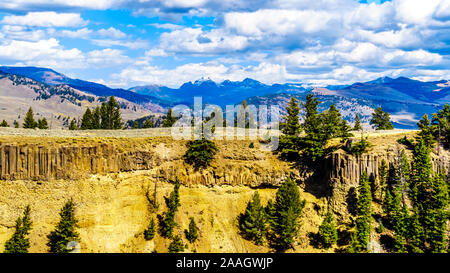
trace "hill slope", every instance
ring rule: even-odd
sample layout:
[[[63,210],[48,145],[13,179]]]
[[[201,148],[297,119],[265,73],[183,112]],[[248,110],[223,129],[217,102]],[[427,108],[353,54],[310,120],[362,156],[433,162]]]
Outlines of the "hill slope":
[[[92,108],[100,104],[108,98],[102,97],[87,93],[73,88],[67,85],[48,85],[22,76],[3,73],[0,72],[0,120],[4,119],[12,126],[14,121],[18,121],[21,124],[26,113],[29,107],[33,108],[35,115],[35,119],[46,118],[51,128],[61,128],[66,127],[73,118],[80,119],[87,106]],[[140,117],[151,114],[152,112],[137,104],[133,103],[121,98],[117,98],[122,109],[121,111],[123,120],[140,118]]]

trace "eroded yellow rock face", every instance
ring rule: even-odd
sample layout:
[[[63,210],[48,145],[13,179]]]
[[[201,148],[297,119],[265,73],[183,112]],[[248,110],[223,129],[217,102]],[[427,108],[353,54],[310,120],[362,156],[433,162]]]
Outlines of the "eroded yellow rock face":
[[[47,235],[59,221],[59,210],[69,198],[73,198],[76,204],[76,215],[79,220],[79,231],[81,238],[81,252],[167,252],[170,241],[157,235],[153,241],[145,241],[143,234],[152,216],[156,219],[156,213],[150,213],[146,196],[147,191],[153,194],[155,182],[147,170],[126,173],[105,175],[94,175],[88,179],[72,180],[55,180],[38,183],[34,181],[0,181],[0,249],[3,249],[5,241],[12,235],[15,219],[20,215],[27,204],[31,204],[32,212],[33,228],[30,235],[31,245],[30,252],[46,252]],[[255,190],[245,186],[230,186],[226,185],[210,187],[194,185],[189,187],[181,186],[180,191],[181,206],[176,214],[175,220],[177,224],[176,232],[182,235],[184,229],[188,228],[190,217],[194,217],[200,230],[200,238],[194,245],[190,245],[187,251],[208,252],[269,252],[269,248],[255,245],[239,236],[237,225],[237,217],[245,208],[246,204]],[[316,252],[309,244],[309,232],[317,232],[325,210],[325,200],[319,200],[309,193],[302,193],[302,197],[308,201],[302,219],[303,225],[298,237],[298,244],[295,251],[304,252]],[[169,195],[174,185],[166,182],[157,182],[157,200],[160,205],[158,213],[162,213],[165,209],[163,197]],[[264,203],[275,196],[276,189],[258,189]]]
[[[184,162],[183,157],[186,150],[186,142],[163,137],[143,138],[98,138],[0,137],[0,252],[13,231],[15,221],[27,204],[31,205],[34,226],[30,236],[32,252],[46,252],[47,236],[59,220],[59,211],[68,198],[73,198],[77,205],[76,215],[80,221],[81,252],[166,252],[170,241],[158,236],[153,241],[144,241],[143,233],[153,215],[149,212],[146,191],[152,192],[157,182],[157,197],[160,204],[159,213],[165,211],[164,198],[173,190],[173,182],[178,177],[182,184],[180,191],[182,205],[176,215],[177,231],[181,234],[188,225],[190,216],[194,217],[200,228],[200,240],[187,251],[204,252],[268,252],[269,248],[255,245],[243,239],[238,233],[236,216],[241,213],[257,187],[264,204],[270,198],[274,198],[277,187],[291,174],[297,182],[301,190],[301,196],[307,200],[295,252],[310,252],[319,251],[311,246],[309,232],[316,232],[329,204],[340,225],[351,223],[352,217],[349,212],[348,203],[349,194],[358,186],[360,173],[364,170],[378,182],[378,168],[384,158],[389,163],[395,162],[398,151],[405,148],[395,141],[404,135],[390,135],[368,138],[374,147],[361,157],[354,157],[341,150],[334,152],[318,168],[320,175],[311,176],[311,172],[300,165],[279,160],[276,154],[259,150],[259,143],[255,142],[255,148],[249,148],[250,141],[216,141],[219,151],[210,167],[204,170],[196,171]],[[450,154],[447,150],[432,153],[434,171],[450,170]]]

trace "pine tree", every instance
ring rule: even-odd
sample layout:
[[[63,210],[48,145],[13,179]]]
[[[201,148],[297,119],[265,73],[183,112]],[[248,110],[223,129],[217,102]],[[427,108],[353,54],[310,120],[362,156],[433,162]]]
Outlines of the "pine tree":
[[[88,108],[87,108],[82,118],[81,123],[80,129],[83,130],[88,130],[93,129],[92,120],[92,113],[90,109]]]
[[[184,244],[180,236],[179,235],[175,235],[172,239],[172,240],[169,246],[168,252],[171,253],[176,253],[183,252],[184,250]]]
[[[16,220],[15,231],[11,238],[5,243],[5,253],[28,253],[28,249],[30,246],[30,240],[25,236],[29,235],[30,229],[31,231],[32,222],[30,218],[30,214],[31,210],[29,205],[24,209],[23,217],[20,217]]]
[[[24,120],[23,128],[31,129],[35,129],[37,126],[37,122],[35,121],[33,111],[31,107],[30,107],[28,111]]]
[[[410,181],[412,194],[411,195],[413,202],[417,204],[424,202],[427,198],[427,189],[429,186],[431,179],[432,169],[429,146],[426,145],[424,139],[419,139],[418,143],[416,144],[414,149],[412,166],[411,175]]]
[[[153,128],[154,126],[154,124],[150,118],[149,118],[145,120],[143,124],[142,128],[146,129],[147,128]]]
[[[185,230],[185,236],[186,238],[191,244],[195,242],[198,238],[198,228],[196,225],[195,221],[193,217],[190,218],[189,229],[187,230]]]
[[[434,136],[433,133],[433,128],[427,114],[424,114],[422,118],[417,124],[420,130],[416,137],[419,139],[423,139],[423,140],[427,146],[432,147],[432,146],[435,142]]]
[[[163,122],[162,127],[172,127],[176,121],[176,117],[173,116],[173,112],[171,108],[170,108],[167,113],[166,117]]]
[[[14,121],[13,125],[14,123],[14,128],[19,128],[20,126],[18,122],[17,121]]]
[[[299,118],[300,108],[296,98],[292,97],[287,106],[286,109],[287,114],[283,117],[284,121],[282,124],[282,133],[286,135],[297,136],[300,132],[300,127],[301,129]]]
[[[205,168],[209,166],[214,159],[215,155],[218,151],[217,147],[214,142],[204,138],[200,140],[189,141],[187,144],[188,148],[184,156],[185,162],[189,164],[194,166],[195,169]]]
[[[98,106],[97,106],[92,114],[91,124],[91,128],[94,129],[101,129],[101,108]]]
[[[379,175],[378,182],[379,180],[380,195],[380,199],[378,200],[382,200],[384,197],[384,193],[387,186],[388,170],[388,166],[385,159],[383,158],[381,162],[381,164],[378,171]]]
[[[332,212],[329,209],[324,219],[319,228],[319,230],[318,234],[321,245],[325,248],[329,248],[333,246],[337,241],[338,237],[337,231],[334,222],[334,220]]]
[[[276,209],[273,201],[271,200],[269,200],[265,208],[265,210],[267,221],[269,225],[269,229],[275,225],[276,221],[276,217],[277,217],[276,213]]]
[[[51,253],[67,253],[71,250],[68,249],[68,244],[73,241],[78,242],[80,241],[79,235],[76,231],[78,221],[75,217],[75,204],[71,198],[63,207],[60,212],[60,221],[56,227],[47,237],[49,241],[48,241],[47,245]]]
[[[156,228],[154,218],[152,218],[148,227],[144,232],[144,236],[145,240],[152,240],[154,237],[156,232]]]
[[[361,122],[359,113],[357,113],[355,119],[355,123],[353,129],[353,130],[357,131],[362,130]]]
[[[372,118],[370,122],[370,124],[372,124],[376,130],[390,130],[394,129],[394,127],[391,122],[389,113],[383,111],[381,107],[379,107],[375,109],[374,113],[372,113]]]
[[[7,124],[6,120],[3,120],[0,125],[0,127],[10,127],[8,123]]]
[[[391,216],[393,209],[392,210],[393,198],[389,186],[386,186],[385,189],[383,204],[382,205],[384,214],[386,215],[387,219],[391,219]]]
[[[448,103],[444,105],[443,109],[439,109],[438,113],[433,114],[432,123],[433,131],[435,135],[435,138],[438,139],[441,144],[446,148],[450,148],[450,103],[449,105]]]
[[[334,137],[340,137],[342,142],[344,143],[346,141],[351,137],[354,135],[351,133],[350,132],[352,128],[350,126],[346,120],[342,119],[339,125],[339,134]]]
[[[394,190],[394,195],[392,203],[392,210],[390,214],[390,218],[391,224],[393,228],[394,234],[394,242],[396,251],[401,253],[406,252],[406,240],[408,228],[408,217],[409,219],[408,212],[406,206],[402,201],[402,190],[399,184]]]
[[[340,126],[342,122],[342,116],[339,111],[336,107],[335,104],[332,104],[327,111],[323,112],[321,115],[322,121],[322,125],[323,127],[321,128],[322,134],[328,138],[338,137],[342,135],[343,132],[341,132],[342,127]]]
[[[305,103],[301,103],[305,113],[304,122],[302,126],[306,134],[318,134],[320,131],[321,122],[320,120],[320,116],[318,112],[318,106],[321,102],[312,94],[308,94]]]
[[[356,206],[357,211],[356,228],[356,234],[355,234],[358,245],[358,250],[363,251],[367,248],[369,241],[370,237],[371,225],[371,201],[372,203],[371,191],[369,181],[369,177],[365,171],[361,176],[360,180],[359,193]]]
[[[305,200],[300,200],[300,194],[297,186],[291,178],[288,178],[277,191],[274,207],[275,207],[276,215],[272,228],[272,233],[270,237],[272,238],[274,246],[281,251],[291,248],[300,225],[298,221],[306,202]]]
[[[73,118],[69,126],[69,130],[77,130],[77,126],[75,118],[74,120]]]
[[[111,96],[108,101],[107,103],[102,103],[100,110],[101,120],[101,128],[110,130],[113,129],[121,129],[122,125],[122,121],[120,111],[120,106],[114,96]]]
[[[413,214],[409,219],[409,227],[408,231],[409,237],[409,243],[411,250],[411,252],[416,253],[423,253],[424,245],[424,230],[420,222],[419,217],[419,211],[417,206],[416,206]]]
[[[108,108],[110,109],[111,113],[111,128],[109,129],[121,129],[122,127],[122,120],[120,110],[120,106],[118,102],[116,101],[114,96],[111,96],[108,102]]]
[[[260,198],[258,191],[256,191],[253,196],[251,201],[248,202],[245,212],[239,216],[239,227],[244,237],[250,240],[254,240],[257,245],[263,245],[268,228],[266,214],[263,206],[261,205]]]
[[[49,129],[47,120],[45,119],[47,118],[42,118],[44,119],[39,119],[37,124],[37,128],[42,129]]]
[[[446,239],[447,231],[447,224],[448,216],[447,212],[449,196],[447,183],[446,183],[444,174],[437,174],[432,178],[431,193],[430,200],[426,203],[429,203],[428,207],[427,215],[427,219],[429,224],[427,230],[427,240],[430,246],[430,251],[433,253],[445,253],[448,247],[448,243]]]
[[[419,247],[422,251],[439,252],[446,252],[448,247],[446,240],[446,224],[448,217],[446,210],[448,203],[448,186],[443,175],[438,174],[431,178],[432,170],[430,155],[430,149],[423,138],[419,138],[418,142],[415,147],[412,167],[411,184],[413,205],[415,210],[414,229],[414,236],[415,240],[412,248],[416,251]],[[421,226],[422,234],[417,232],[418,226]]]
[[[283,135],[280,136],[278,149],[282,158],[291,160],[296,158],[299,154],[300,146],[300,139],[298,135],[301,131],[301,127],[299,119],[300,108],[296,98],[292,97],[289,102],[286,108],[286,114],[283,118],[284,122],[280,124]]]
[[[326,140],[321,130],[322,124],[321,116],[318,112],[318,106],[321,102],[312,94],[308,94],[306,98],[306,102],[302,104],[305,113],[304,122],[302,126],[306,134],[306,135],[303,139],[303,143],[305,147],[304,152],[309,159],[313,162],[320,158],[324,155],[324,147]]]
[[[139,122],[137,121],[135,121],[133,127],[133,129],[139,129]]]

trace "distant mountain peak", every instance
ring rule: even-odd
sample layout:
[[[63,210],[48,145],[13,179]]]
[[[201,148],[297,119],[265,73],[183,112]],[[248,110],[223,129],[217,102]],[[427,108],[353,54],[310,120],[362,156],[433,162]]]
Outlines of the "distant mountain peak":
[[[387,76],[383,76],[385,77],[381,77],[376,79],[372,81],[366,82],[369,83],[373,83],[378,84],[389,83],[393,81],[394,79]]]
[[[198,86],[206,83],[208,84],[212,84],[210,83],[217,84],[212,80],[209,78],[211,77],[204,78],[206,77],[203,77],[199,79],[194,82],[193,84]]]

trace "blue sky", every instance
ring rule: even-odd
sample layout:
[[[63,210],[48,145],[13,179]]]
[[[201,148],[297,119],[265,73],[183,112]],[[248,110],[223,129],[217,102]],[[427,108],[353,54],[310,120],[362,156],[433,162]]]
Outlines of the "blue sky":
[[[396,0],[388,1],[316,0],[312,1],[300,0],[136,0],[79,0],[75,1],[55,0],[15,0],[0,2],[0,65],[37,66],[48,67],[72,77],[103,83],[113,87],[127,88],[138,85],[156,84],[177,87],[185,82],[207,77],[219,82],[226,79],[239,80],[249,77],[269,84],[289,82],[313,85],[344,84],[370,80],[383,76],[397,77],[405,76],[420,80],[450,79],[450,0]]]

